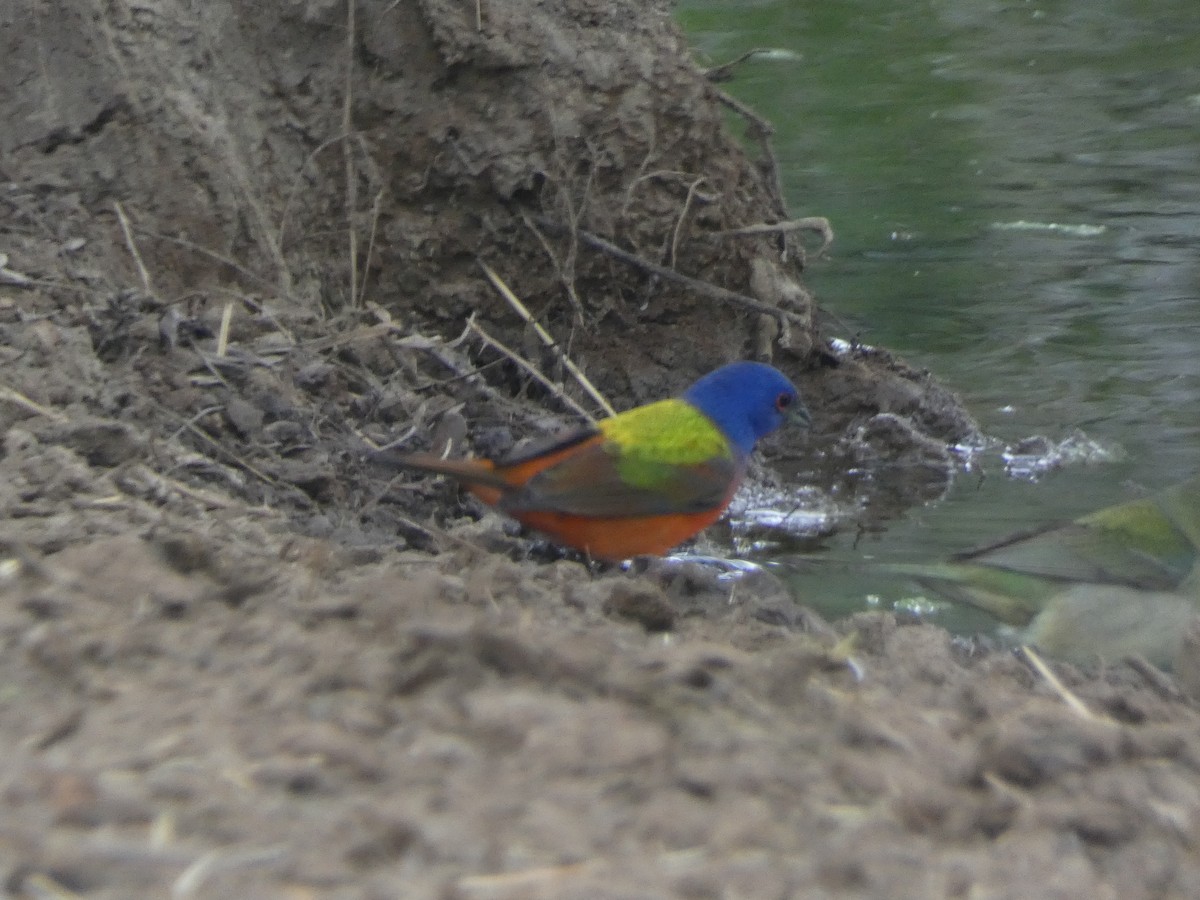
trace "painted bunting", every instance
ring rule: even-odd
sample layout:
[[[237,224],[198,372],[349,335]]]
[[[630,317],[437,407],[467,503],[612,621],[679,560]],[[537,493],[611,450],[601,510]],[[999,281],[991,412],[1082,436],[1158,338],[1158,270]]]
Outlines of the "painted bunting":
[[[1147,497],[1112,506],[1066,524],[1010,538],[942,564],[888,566],[914,577],[920,584],[949,599],[979,608],[1019,631],[1021,639],[1067,661],[1083,662],[1137,655],[1167,669],[1175,663],[1189,622],[1200,613],[1200,480],[1200,475]]]
[[[708,373],[679,396],[632,409],[540,448],[497,461],[482,459],[449,460],[426,454],[408,454],[395,459],[402,466],[455,477],[474,495],[530,527],[600,560],[617,561],[639,555],[661,555],[714,522],[728,505],[740,482],[756,442],[788,421],[808,426],[810,419],[797,390],[783,374],[767,364],[738,361]]]

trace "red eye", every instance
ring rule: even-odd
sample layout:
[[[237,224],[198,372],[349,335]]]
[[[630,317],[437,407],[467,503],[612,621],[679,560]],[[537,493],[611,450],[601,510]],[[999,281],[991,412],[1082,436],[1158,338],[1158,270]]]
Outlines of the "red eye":
[[[789,393],[782,393],[777,396],[776,403],[776,408],[780,411],[784,411],[791,406],[794,401],[794,396]]]

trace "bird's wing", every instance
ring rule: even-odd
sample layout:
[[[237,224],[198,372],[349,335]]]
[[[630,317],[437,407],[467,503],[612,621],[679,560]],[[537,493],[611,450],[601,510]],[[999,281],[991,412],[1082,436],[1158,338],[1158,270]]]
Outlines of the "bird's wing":
[[[534,475],[521,487],[505,492],[499,506],[510,513],[544,511],[594,517],[625,517],[700,512],[717,508],[727,499],[741,472],[733,457],[717,457],[696,463],[680,464],[650,459],[631,459],[630,454],[614,442],[596,438]],[[631,468],[636,469],[636,480],[630,477]]]
[[[522,483],[541,469],[553,464],[560,457],[571,452],[573,448],[598,434],[594,429],[572,431],[568,434],[538,441],[499,461],[473,458],[461,459],[447,459],[427,453],[411,453],[379,452],[372,455],[375,460],[391,465],[454,477],[467,485],[503,491]]]
[[[632,517],[703,512],[720,508],[727,501],[743,470],[743,461],[732,453],[727,440],[710,420],[684,401],[666,400],[639,407],[600,422],[596,430],[575,435],[546,450],[497,465],[513,487],[502,496],[499,506],[510,513],[551,512],[593,517]]]

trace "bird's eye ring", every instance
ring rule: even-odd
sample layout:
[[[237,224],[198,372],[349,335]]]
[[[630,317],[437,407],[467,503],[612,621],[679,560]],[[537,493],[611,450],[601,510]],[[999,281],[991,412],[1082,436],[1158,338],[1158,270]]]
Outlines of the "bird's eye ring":
[[[790,393],[780,393],[776,399],[776,409],[782,412],[792,405],[794,398]]]

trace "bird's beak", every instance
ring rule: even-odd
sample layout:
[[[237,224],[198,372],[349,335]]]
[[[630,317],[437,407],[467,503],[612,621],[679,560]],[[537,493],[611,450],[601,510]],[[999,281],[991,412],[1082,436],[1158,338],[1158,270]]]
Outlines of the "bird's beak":
[[[800,402],[796,402],[789,408],[785,414],[785,421],[788,425],[800,427],[807,429],[811,428],[812,424],[812,418],[807,408]]]

